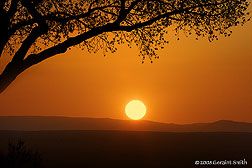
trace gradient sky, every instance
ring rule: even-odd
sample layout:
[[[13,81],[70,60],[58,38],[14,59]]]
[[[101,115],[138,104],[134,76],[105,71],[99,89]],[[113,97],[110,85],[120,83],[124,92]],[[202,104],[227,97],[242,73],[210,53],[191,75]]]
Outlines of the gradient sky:
[[[105,58],[102,53],[94,54],[90,54],[77,48],[74,48],[66,53],[49,59],[27,70],[22,74],[18,78],[4,93],[0,95],[0,115],[7,116],[19,115],[66,116],[127,119],[124,110],[125,106],[130,100],[137,99],[143,101],[147,108],[147,113],[144,119],[172,123],[210,122],[223,119],[241,121],[252,122],[252,26],[251,21],[242,27],[233,28],[233,34],[227,38],[222,37],[217,41],[211,43],[206,39],[195,40],[193,36],[188,38],[182,37],[177,41],[173,31],[168,34],[169,43],[165,47],[165,49],[159,51],[160,60],[155,60],[153,64],[147,62],[141,65],[141,59],[136,48],[131,49],[124,46],[119,46],[119,51],[114,54],[108,54]]]

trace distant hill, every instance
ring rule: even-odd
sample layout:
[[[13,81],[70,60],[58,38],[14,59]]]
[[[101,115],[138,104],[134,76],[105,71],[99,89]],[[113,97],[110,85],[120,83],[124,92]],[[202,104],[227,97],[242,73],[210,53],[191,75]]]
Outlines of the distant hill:
[[[128,120],[123,120],[104,118],[99,118],[65,117],[53,117],[31,116],[0,116],[0,130],[23,130],[27,131],[48,130],[116,130],[139,131],[149,131],[172,132],[252,132],[252,123],[238,122],[226,120],[221,120],[216,122],[208,123],[204,123],[186,124],[182,125],[178,124],[173,124],[156,122],[143,120],[138,121]]]

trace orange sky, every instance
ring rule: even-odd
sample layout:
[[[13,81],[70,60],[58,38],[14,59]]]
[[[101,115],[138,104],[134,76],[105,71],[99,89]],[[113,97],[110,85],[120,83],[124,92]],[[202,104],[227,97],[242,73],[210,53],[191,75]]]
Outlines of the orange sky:
[[[78,49],[73,49],[64,54],[56,56],[43,62],[33,67],[21,74],[18,78],[4,93],[0,95],[0,115],[38,115],[99,117],[127,119],[124,110],[125,105],[132,99],[138,99],[143,101],[147,108],[147,113],[144,119],[157,121],[177,123],[209,122],[223,119],[252,122],[252,26],[251,21],[242,27],[234,28],[231,37],[225,38],[221,38],[217,41],[210,43],[205,39],[201,39],[197,41],[192,37],[186,38],[182,37],[178,42],[174,36],[174,32],[170,32],[169,37],[170,44],[166,45],[164,49],[159,51],[160,59],[150,63],[141,64],[141,59],[137,56],[138,52],[136,48],[130,49],[125,46],[119,47],[119,51],[114,54],[109,54],[105,57],[101,54],[89,54]]]

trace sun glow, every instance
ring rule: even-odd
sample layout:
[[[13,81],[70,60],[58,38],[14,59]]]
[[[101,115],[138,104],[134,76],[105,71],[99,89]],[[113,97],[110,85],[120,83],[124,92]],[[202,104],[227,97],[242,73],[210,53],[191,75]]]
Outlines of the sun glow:
[[[142,102],[138,100],[133,100],[131,101],[126,105],[125,110],[126,114],[129,118],[134,120],[138,120],[144,117],[146,113],[146,108],[143,102]]]

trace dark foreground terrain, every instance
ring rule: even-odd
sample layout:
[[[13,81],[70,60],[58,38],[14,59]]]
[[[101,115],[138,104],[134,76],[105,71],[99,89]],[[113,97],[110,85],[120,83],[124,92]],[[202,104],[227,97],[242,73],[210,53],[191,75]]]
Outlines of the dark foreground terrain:
[[[241,160],[246,159],[247,164],[240,167],[250,167],[252,164],[252,133],[176,133],[154,132],[107,131],[0,131],[0,152],[6,153],[8,146],[8,142],[18,139],[22,139],[31,149],[40,151],[42,159],[42,167],[47,168],[83,168],[94,167],[105,168],[114,167],[119,168],[123,167],[127,168],[162,167],[168,167],[172,168],[177,167],[183,168],[196,167],[231,167],[226,165],[220,166],[195,166],[195,160]]]

